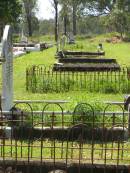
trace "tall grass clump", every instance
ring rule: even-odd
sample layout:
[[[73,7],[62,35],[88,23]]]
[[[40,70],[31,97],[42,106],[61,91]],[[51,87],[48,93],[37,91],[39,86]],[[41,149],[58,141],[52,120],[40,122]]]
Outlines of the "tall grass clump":
[[[48,69],[40,71],[40,72],[35,69],[35,67],[31,67],[33,68],[27,70],[26,77],[26,85],[27,91],[30,91],[34,93],[50,93],[57,92],[55,93],[74,91],[79,91],[79,90],[88,92],[109,93],[128,93],[130,90],[130,81],[126,71],[108,72],[59,72],[51,70],[53,69]]]

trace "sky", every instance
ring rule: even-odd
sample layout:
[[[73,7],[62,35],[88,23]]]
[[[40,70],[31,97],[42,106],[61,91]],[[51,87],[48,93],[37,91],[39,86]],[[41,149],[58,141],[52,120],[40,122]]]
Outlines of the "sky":
[[[37,17],[40,19],[47,19],[54,18],[54,11],[53,7],[51,3],[51,0],[38,0],[38,5],[39,11],[37,13]]]

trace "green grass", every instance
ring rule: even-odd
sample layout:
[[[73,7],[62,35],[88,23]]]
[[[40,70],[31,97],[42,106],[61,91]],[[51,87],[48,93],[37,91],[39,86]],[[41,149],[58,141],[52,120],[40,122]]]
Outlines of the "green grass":
[[[82,102],[87,102],[89,103],[97,101],[103,102],[106,101],[123,101],[124,99],[124,95],[122,94],[107,94],[91,93],[87,91],[79,91],[77,92],[71,91],[64,93],[49,93],[39,94],[28,92],[26,90],[26,77],[25,79],[26,73],[26,69],[28,66],[35,65],[44,64],[45,66],[49,66],[53,64],[56,60],[54,56],[56,52],[56,48],[54,47],[49,49],[42,52],[34,52],[18,58],[14,60],[14,99],[19,99],[24,100],[22,99],[39,100],[53,100],[51,99],[67,100],[71,102],[67,104],[64,107],[66,110],[73,109],[77,103]],[[116,58],[118,62],[122,65],[126,65],[129,66],[130,64],[130,57],[129,53],[130,47],[130,43],[126,43],[122,42],[124,43],[113,44],[109,43],[103,43],[104,49],[106,53],[106,57],[109,58]],[[97,49],[96,48],[98,44],[99,40],[93,39],[94,40],[93,42],[91,38],[90,40],[88,40],[78,41],[78,45],[74,45],[75,48],[79,50],[92,51],[96,51]]]
[[[118,63],[122,66],[130,66],[130,53],[129,55],[130,47],[130,43],[126,43],[124,42],[113,44],[115,43],[110,43],[102,42],[105,53],[105,57],[108,58],[112,58],[116,59]],[[97,46],[99,42],[100,44],[100,40],[95,40],[93,41],[89,40],[86,40],[82,41],[77,41],[77,44],[73,46],[74,45],[68,46],[68,44],[65,48],[65,49],[76,50],[76,49],[82,51],[97,51]]]
[[[44,36],[40,36],[30,37],[29,40],[33,42],[54,42],[54,35],[42,35]]]
[[[33,68],[28,68],[27,83],[27,87],[28,91],[30,91],[34,93],[55,93],[53,92],[59,93],[73,91],[81,91],[105,93],[126,93],[130,91],[129,87],[130,83],[127,76],[127,69],[123,69],[119,72],[82,72],[84,73],[78,72],[72,72],[74,73],[68,72],[57,72],[53,71],[53,69],[46,68],[42,66],[33,66]]]
[[[40,162],[41,158],[41,152],[42,154],[42,159],[45,161],[49,160],[50,161],[54,161],[54,157],[55,155],[55,159],[61,161],[65,161],[66,159],[66,151],[67,153],[67,157],[69,162],[75,162],[80,158],[81,162],[86,163],[91,163],[92,153],[92,146],[90,141],[85,142],[84,140],[80,147],[80,143],[75,141],[72,143],[73,142],[68,142],[68,151],[67,148],[67,142],[56,141],[52,141],[47,139],[42,141],[42,143],[40,139],[35,141],[30,141],[30,145],[27,141],[15,141],[13,140],[10,142],[7,140],[4,141],[4,145],[3,147],[1,142],[0,153],[4,153],[4,159],[10,158],[11,156],[11,160],[15,160],[17,156],[17,158],[23,160],[27,160],[28,158],[28,154],[29,152],[29,157],[31,161],[39,160]],[[104,162],[105,156],[106,158],[106,164],[115,164],[119,161],[118,165],[119,164],[129,165],[130,157],[129,153],[130,149],[130,144],[129,142],[121,143],[118,145],[119,144],[115,142],[111,143],[110,142],[106,143],[94,143],[93,146],[93,153],[94,163],[97,164],[103,164]],[[3,157],[1,154],[0,156],[2,159]],[[41,147],[42,145],[42,149],[41,151]],[[118,155],[119,153],[119,157],[118,159]],[[54,149],[55,146],[55,151]],[[122,154],[123,151],[123,156]]]
[[[94,105],[96,104],[101,105],[101,109],[105,106],[102,102],[109,101],[124,101],[124,95],[119,93],[120,94],[104,94],[85,91],[71,91],[64,93],[48,93],[40,94],[28,92],[26,90],[26,69],[28,66],[35,65],[43,64],[49,66],[55,62],[54,56],[56,51],[55,47],[49,49],[42,52],[37,52],[28,54],[24,56],[14,59],[14,99],[27,100],[67,100],[70,102],[63,105],[64,110],[73,110],[77,103],[84,102]],[[90,157],[91,158],[92,150],[96,159],[95,159],[94,163],[104,163],[105,156],[110,160],[107,160],[107,164],[117,164],[117,157],[119,153],[120,160],[119,164],[129,164],[130,156],[129,152],[130,150],[130,145],[129,141],[122,143],[118,144],[114,142],[113,145],[109,143],[105,143],[103,144],[94,142],[93,149],[91,143],[85,143],[83,147],[88,149],[82,149],[83,156],[87,161],[91,163]],[[119,43],[117,44],[103,43],[107,58],[116,58],[119,63],[123,65],[124,64],[128,66],[130,65],[129,51],[130,49],[130,43]],[[5,158],[9,157],[14,160],[17,155],[21,159],[21,151],[23,155],[27,160],[28,148],[28,141],[11,141],[5,140],[4,146],[1,145],[0,149],[0,153],[5,152]],[[95,41],[89,40],[78,41],[78,46],[75,44],[75,48],[79,50],[91,51],[95,51],[99,40],[93,40]],[[54,155],[54,141],[49,141],[48,139],[43,141],[43,156],[51,160],[51,151]],[[34,160],[39,160],[41,152],[41,140],[37,141],[33,141],[31,144],[32,154]],[[56,158],[60,158],[61,154],[61,151],[63,151],[63,156],[66,157],[66,141],[63,146],[63,150],[61,150],[62,142],[60,141],[55,141],[56,151],[55,149]],[[75,149],[73,149],[75,160],[79,159],[79,142],[74,142]],[[34,106],[35,110],[41,110],[43,107],[42,103]],[[71,157],[71,152],[72,148],[69,148],[68,156],[71,161],[70,155]],[[103,155],[102,160],[99,161],[98,158],[101,158],[101,150],[103,147]],[[113,152],[113,158],[115,159],[115,163],[111,158],[111,152]],[[124,160],[121,158],[123,150],[123,156]],[[69,143],[69,147],[71,147],[71,143]],[[8,146],[12,143],[13,146]],[[121,150],[118,150],[119,146]],[[3,140],[1,140],[2,145]],[[51,145],[53,147],[50,149]],[[105,154],[106,151],[106,156]]]

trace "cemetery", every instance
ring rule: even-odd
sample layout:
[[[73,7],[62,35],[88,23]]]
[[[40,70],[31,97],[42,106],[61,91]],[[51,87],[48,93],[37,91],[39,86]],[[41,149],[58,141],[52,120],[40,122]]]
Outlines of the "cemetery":
[[[71,0],[67,0],[68,5],[65,2],[52,0],[55,11],[55,19],[39,19],[35,16],[36,4],[31,1],[21,1],[20,5],[18,1],[13,0],[11,5],[6,13],[2,11],[3,17],[0,13],[0,23],[3,19],[4,23],[0,24],[3,30],[0,29],[1,42],[0,43],[0,71],[1,75],[0,84],[1,93],[0,98],[0,173],[130,173],[130,73],[130,64],[129,55],[130,43],[123,40],[124,32],[117,29],[121,36],[116,36],[117,32],[108,37],[108,30],[104,31],[105,24],[99,27],[94,18],[91,22],[92,28],[88,23],[86,33],[96,28],[96,32],[102,29],[100,36],[96,35],[76,35],[76,23],[78,28],[77,32],[81,34],[85,32],[84,28],[86,27],[84,20],[78,21],[78,13],[81,13],[81,18],[88,22],[89,18],[84,18],[82,15],[88,7],[85,1],[81,1],[75,4]],[[93,1],[92,5],[99,13],[103,4],[97,1]],[[118,2],[111,2],[111,6],[115,3],[113,8],[119,8],[120,3]],[[47,35],[46,32],[51,34],[52,25],[55,32],[53,37]],[[113,42],[105,41],[109,39],[113,41],[113,37],[120,39]],[[77,17],[78,24],[74,21],[69,24],[71,17],[75,21]],[[10,20],[18,18],[22,22],[17,24],[15,20]],[[80,9],[75,15],[75,6]],[[0,4],[3,11],[5,5]],[[104,15],[100,19],[106,19]],[[13,14],[9,11],[11,7]],[[120,23],[123,28],[125,24]],[[62,9],[57,9],[59,5]],[[112,27],[109,32],[113,32]],[[87,2],[91,5],[91,1]],[[73,30],[69,29],[73,26]],[[32,18],[27,18],[31,15]],[[47,38],[54,38],[55,40]],[[89,5],[90,11],[92,10]]]
[[[116,61],[115,59],[112,59],[104,57],[105,56],[105,52],[104,51],[98,52],[93,52],[75,51],[62,51],[62,50],[57,53],[59,57],[58,58],[58,63],[55,63],[53,69],[55,71],[75,71],[79,72],[78,71],[82,72],[87,71],[118,71],[120,70],[120,66],[119,65]]]
[[[6,26],[3,37],[2,46],[2,55],[1,59],[3,68],[2,75],[3,80],[1,116],[1,131],[0,139],[1,143],[0,148],[0,163],[3,170],[10,169],[13,171],[32,172],[48,172],[52,170],[60,170],[68,172],[75,172],[75,170],[79,172],[90,172],[91,170],[94,172],[104,172],[104,170],[114,172],[128,172],[130,159],[129,154],[130,149],[129,140],[129,119],[128,105],[126,109],[123,104],[129,104],[129,100],[121,104],[107,104],[102,111],[96,110],[91,104],[85,103],[80,103],[75,106],[74,110],[65,112],[63,104],[68,104],[68,101],[62,100],[43,100],[39,101],[27,100],[13,101],[13,58],[11,50],[12,44],[11,40],[12,35],[10,26]],[[43,71],[45,71],[40,66],[36,67],[34,65],[33,70],[34,75],[37,69],[37,73],[35,77]],[[41,110],[37,111],[35,110],[36,104],[41,104]],[[115,60],[106,60],[106,63],[115,62]],[[113,112],[110,109],[114,107],[116,107]],[[61,58],[61,62],[64,62],[64,58]],[[33,81],[29,80],[32,86]],[[67,63],[70,58],[66,58]],[[36,83],[33,87],[37,88]],[[86,62],[86,58],[82,60]],[[91,63],[92,58],[89,59]],[[118,73],[121,73],[120,69]]]
[[[33,52],[42,51],[49,48],[53,46],[52,44],[48,43],[36,43],[38,44],[34,43],[22,42],[18,43],[14,43],[13,46],[13,55],[14,57],[18,57],[26,54],[27,53]]]

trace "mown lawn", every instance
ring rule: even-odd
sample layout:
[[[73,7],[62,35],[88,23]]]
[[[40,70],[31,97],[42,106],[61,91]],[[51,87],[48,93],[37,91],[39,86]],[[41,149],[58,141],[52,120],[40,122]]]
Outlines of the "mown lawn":
[[[112,142],[106,143],[101,143],[103,142],[93,144],[93,154],[92,151],[92,146],[91,141],[89,144],[89,141],[84,141],[84,143],[76,142],[77,141],[70,142],[62,141],[52,141],[48,139],[44,140],[38,139],[40,140],[34,141],[16,141],[12,140],[11,143],[9,141],[5,140],[4,145],[3,147],[1,144],[0,151],[2,154],[4,150],[4,159],[11,158],[12,160],[19,159],[23,160],[27,160],[29,155],[29,157],[30,161],[34,161],[36,160],[41,161],[41,159],[45,161],[49,160],[53,162],[55,156],[55,159],[61,161],[65,162],[67,156],[67,161],[70,162],[76,162],[80,158],[81,163],[92,163],[92,153],[93,155],[93,163],[96,164],[104,164],[104,163],[109,165],[111,164],[113,165],[118,163],[120,165],[129,165],[130,157],[129,153],[130,151],[130,143],[128,142],[121,143],[119,144],[115,142],[111,143]],[[0,159],[1,157],[3,160],[3,155],[0,155]]]
[[[41,52],[34,52],[18,58],[14,60],[14,99],[19,99],[24,100],[22,99],[28,100],[26,99],[33,100],[39,100],[43,99],[44,100],[54,99],[67,100],[71,102],[67,104],[66,104],[65,108],[67,109],[71,109],[79,102],[87,102],[89,103],[98,101],[99,102],[103,102],[108,100],[111,101],[117,100],[115,101],[120,101],[124,100],[124,94],[108,94],[90,93],[86,91],[81,92],[81,91],[74,92],[58,93],[52,93],[36,94],[28,93],[26,90],[26,69],[28,66],[35,65],[44,64],[45,66],[49,66],[53,64],[56,61],[55,56],[56,51],[56,47],[54,47],[47,50],[45,50]],[[130,43],[119,43],[115,44],[111,43],[107,43],[103,42],[104,49],[106,53],[106,57],[109,58],[116,58],[119,63],[123,66],[130,66],[130,54],[129,56],[130,48]],[[99,39],[97,40],[92,39],[90,40],[81,40],[77,41],[77,44],[72,47],[68,47],[66,48],[73,49],[83,50],[90,51],[95,51],[97,50],[97,46],[100,41]]]

